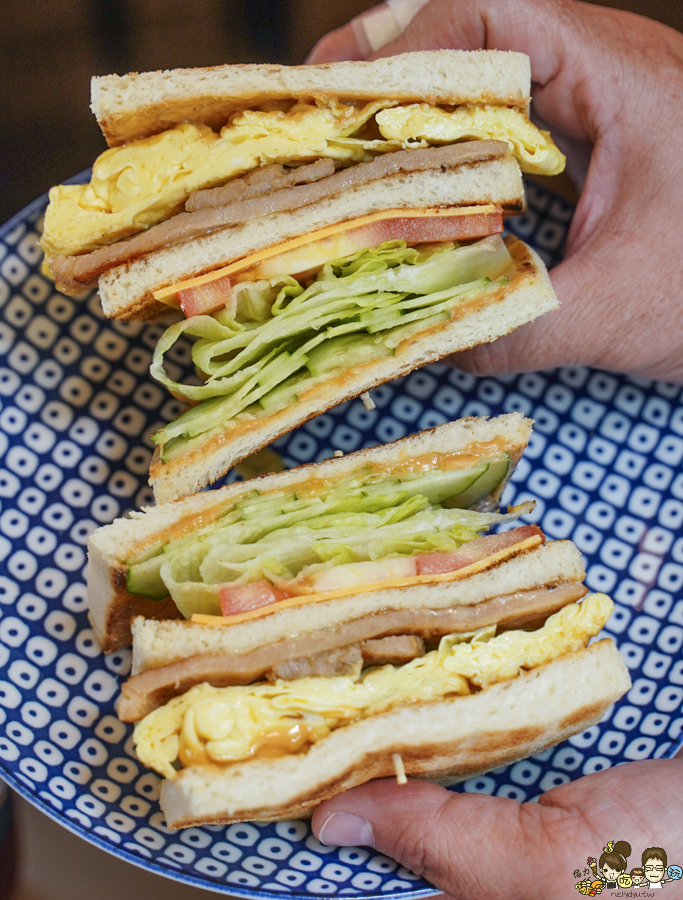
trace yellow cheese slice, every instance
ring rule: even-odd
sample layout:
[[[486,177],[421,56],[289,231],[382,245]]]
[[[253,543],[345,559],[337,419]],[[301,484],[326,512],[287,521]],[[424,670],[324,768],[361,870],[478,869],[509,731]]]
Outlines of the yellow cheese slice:
[[[386,210],[339,223],[292,239],[252,254],[228,265],[199,276],[178,281],[152,293],[155,299],[162,302],[167,298],[173,297],[178,291],[190,289],[246,269],[265,259],[331,236],[377,221],[395,218],[452,217],[477,214],[482,215],[496,213],[497,207],[491,203],[474,206],[442,208],[400,209]]]
[[[543,542],[543,536],[536,534],[522,541],[505,548],[483,559],[452,572],[420,575],[393,579],[382,582],[357,585],[314,594],[307,594],[288,598],[273,604],[231,616],[215,616],[195,613],[190,620],[194,623],[213,626],[227,626],[263,617],[285,609],[344,597],[362,593],[394,588],[400,588],[420,584],[448,582],[459,580],[474,575],[538,545]]]

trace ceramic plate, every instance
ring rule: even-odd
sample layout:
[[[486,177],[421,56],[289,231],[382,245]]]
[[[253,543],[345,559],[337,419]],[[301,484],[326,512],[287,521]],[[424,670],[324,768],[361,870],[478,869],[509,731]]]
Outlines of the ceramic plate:
[[[105,321],[95,294],[80,302],[61,296],[40,273],[39,226],[47,198],[40,198],[0,231],[0,775],[23,796],[76,834],[123,859],[177,880],[242,897],[346,895],[411,898],[435,893],[428,883],[371,850],[321,846],[305,822],[214,826],[169,833],[157,805],[159,778],[135,760],[130,729],[115,717],[114,702],[131,663],[129,650],[103,656],[87,623],[85,582],[86,540],[91,530],[152,499],[146,480],[152,448],[148,435],[177,412],[177,404],[147,373],[161,326]],[[554,786],[625,761],[671,756],[681,744],[683,691],[683,531],[683,399],[681,387],[574,368],[503,378],[476,378],[437,364],[373,391],[374,411],[354,400],[316,418],[275,444],[288,467],[391,440],[466,415],[491,415],[517,410],[536,419],[534,435],[503,500],[537,500],[533,518],[551,538],[572,538],[586,557],[589,587],[611,593],[618,606],[608,625],[632,674],[633,688],[601,723],[551,750],[464,783],[459,790],[530,800]],[[530,186],[528,212],[513,223],[515,232],[535,245],[550,265],[560,258],[572,207],[543,189]],[[176,348],[169,354],[179,370],[188,364],[187,354]]]

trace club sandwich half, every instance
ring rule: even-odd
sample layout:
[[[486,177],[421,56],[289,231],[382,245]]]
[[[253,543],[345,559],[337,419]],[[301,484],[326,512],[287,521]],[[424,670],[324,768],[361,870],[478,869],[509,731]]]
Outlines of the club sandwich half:
[[[105,315],[124,320],[149,317],[175,305],[186,317],[163,333],[154,357],[151,374],[192,407],[154,434],[157,449],[149,475],[159,502],[187,495],[216,480],[238,461],[318,413],[426,363],[494,339],[558,306],[542,260],[518,239],[502,239],[503,214],[521,211],[524,201],[521,171],[555,174],[565,163],[548,133],[538,130],[528,118],[530,71],[526,55],[493,51],[428,51],[379,60],[306,67],[236,66],[94,78],[91,104],[111,148],[96,161],[89,184],[53,187],[42,242],[47,266],[63,291],[78,292],[98,284]],[[200,379],[179,380],[172,361],[177,340],[193,339],[192,358]]]
[[[93,627],[107,651],[120,646],[133,635],[133,674],[123,687],[118,709],[121,719],[134,722],[138,757],[165,777],[160,802],[171,828],[209,822],[285,819],[309,814],[322,799],[372,778],[397,773],[457,781],[536,752],[596,722],[630,684],[627,671],[610,639],[588,645],[606,623],[613,605],[604,594],[587,595],[580,553],[570,541],[547,541],[538,527],[515,522],[531,507],[527,503],[501,514],[495,511],[507,481],[528,440],[532,424],[517,413],[493,419],[465,419],[391,444],[161,505],[95,531],[89,542],[89,597]],[[495,535],[489,531],[502,522],[509,529]]]

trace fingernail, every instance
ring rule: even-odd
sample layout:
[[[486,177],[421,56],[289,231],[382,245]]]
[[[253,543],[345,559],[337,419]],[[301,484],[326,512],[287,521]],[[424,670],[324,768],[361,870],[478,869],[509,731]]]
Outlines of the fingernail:
[[[429,0],[387,0],[382,4],[374,7],[352,20],[352,27],[358,44],[365,56],[380,49],[384,46],[401,36],[417,13],[424,7]]]
[[[332,846],[374,846],[374,838],[371,824],[361,817],[347,813],[331,813],[323,822],[318,835],[319,842]]]

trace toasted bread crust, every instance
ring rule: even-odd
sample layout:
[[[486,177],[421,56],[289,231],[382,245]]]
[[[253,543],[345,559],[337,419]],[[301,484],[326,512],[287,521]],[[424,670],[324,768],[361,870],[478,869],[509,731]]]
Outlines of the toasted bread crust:
[[[274,100],[293,99],[365,101],[378,98],[437,104],[491,103],[525,109],[529,102],[531,73],[528,56],[517,52],[440,50],[408,53],[372,61],[340,62],[309,66],[253,65],[232,65],[94,77],[91,86],[91,107],[110,147],[157,133],[183,121],[207,124],[214,128],[221,128],[234,111]]]
[[[361,720],[335,731],[304,754],[268,760],[254,760],[224,768],[199,766],[183,770],[176,779],[162,783],[161,805],[171,829],[211,823],[230,823],[248,820],[271,821],[309,816],[321,801],[375,778],[394,776],[393,753],[400,753],[406,774],[454,784],[545,749],[599,721],[605,710],[631,687],[630,676],[612,640],[604,640],[472,695],[400,708]]]

